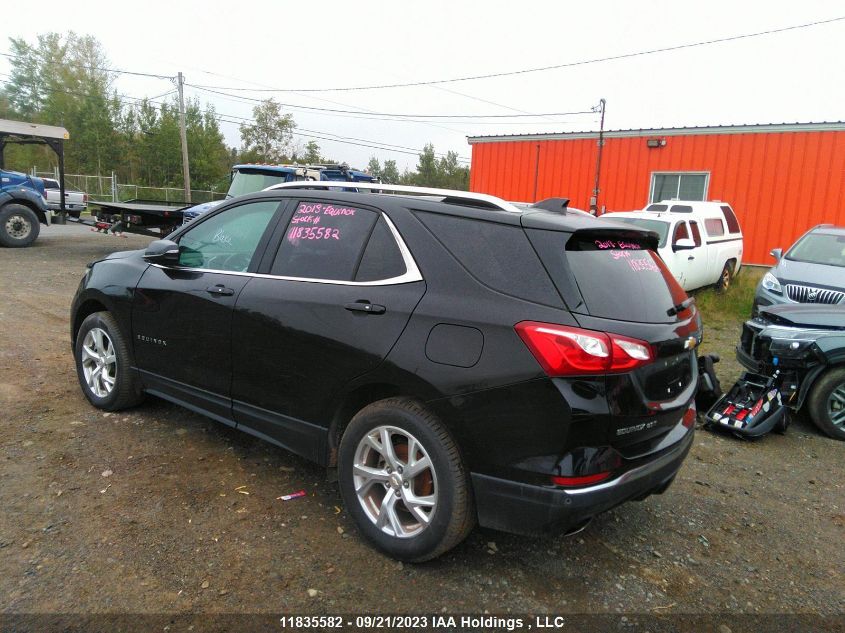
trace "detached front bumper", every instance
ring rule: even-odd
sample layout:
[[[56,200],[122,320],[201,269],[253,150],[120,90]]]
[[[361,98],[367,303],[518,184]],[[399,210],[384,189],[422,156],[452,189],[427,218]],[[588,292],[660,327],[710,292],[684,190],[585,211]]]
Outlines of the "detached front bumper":
[[[480,526],[518,534],[535,535],[563,533],[578,527],[597,515],[630,500],[661,493],[670,485],[693,443],[694,432],[691,428],[680,441],[665,449],[663,453],[627,470],[612,480],[581,488],[565,489],[526,484],[475,473],[471,475]]]

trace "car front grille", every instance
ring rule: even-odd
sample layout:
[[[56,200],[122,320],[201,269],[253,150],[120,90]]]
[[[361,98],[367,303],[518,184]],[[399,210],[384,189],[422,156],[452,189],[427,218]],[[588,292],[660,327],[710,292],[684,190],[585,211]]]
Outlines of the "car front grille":
[[[835,304],[840,302],[845,294],[840,291],[830,290],[808,286],[787,284],[786,289],[787,295],[790,300],[800,303]]]

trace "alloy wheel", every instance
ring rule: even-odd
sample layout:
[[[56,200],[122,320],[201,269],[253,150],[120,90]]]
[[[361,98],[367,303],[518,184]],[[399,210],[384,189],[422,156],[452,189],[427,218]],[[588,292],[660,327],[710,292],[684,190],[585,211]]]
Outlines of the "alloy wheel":
[[[832,424],[837,427],[841,428],[845,428],[845,384],[841,384],[832,391],[828,399],[827,407],[829,416]]]
[[[83,374],[88,387],[95,396],[105,399],[115,387],[117,366],[114,344],[106,331],[98,327],[94,327],[86,333],[81,349]]]
[[[405,430],[391,426],[377,426],[368,432],[358,443],[353,463],[353,483],[358,500],[368,518],[382,531],[389,535],[400,538],[407,538],[416,536],[428,527],[436,511],[438,498],[437,478],[428,452],[419,440]]]

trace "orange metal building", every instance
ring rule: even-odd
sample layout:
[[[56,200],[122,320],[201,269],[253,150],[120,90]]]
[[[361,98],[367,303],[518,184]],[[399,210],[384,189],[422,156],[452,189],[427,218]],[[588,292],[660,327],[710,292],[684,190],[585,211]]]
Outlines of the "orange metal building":
[[[845,123],[838,122],[605,131],[597,203],[600,210],[621,211],[640,209],[657,198],[672,198],[726,201],[731,204],[742,224],[745,241],[744,261],[753,264],[773,264],[769,249],[788,246],[807,229],[819,223],[845,224]],[[568,197],[573,207],[589,209],[595,182],[599,132],[571,133],[469,137],[472,150],[470,189],[515,201],[534,201],[550,197]]]

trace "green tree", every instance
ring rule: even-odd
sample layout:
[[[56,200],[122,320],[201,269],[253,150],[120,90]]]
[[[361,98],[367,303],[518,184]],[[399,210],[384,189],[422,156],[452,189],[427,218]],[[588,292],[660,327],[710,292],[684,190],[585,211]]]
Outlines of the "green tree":
[[[385,160],[382,168],[380,172],[381,181],[387,184],[398,184],[400,181],[400,177],[395,160]]]
[[[380,163],[377,157],[372,156],[369,161],[366,170],[369,174],[377,178],[381,177],[382,173],[382,168]]]
[[[416,173],[414,177],[414,184],[420,186],[437,187],[441,185],[439,176],[437,159],[436,158],[433,144],[429,143],[424,146],[423,152],[419,156],[419,160],[416,169]]]
[[[318,164],[322,162],[321,150],[319,145],[316,141],[312,140],[306,144],[304,153],[302,154],[301,159],[305,164]]]
[[[241,124],[240,131],[244,154],[253,158],[255,162],[272,163],[279,163],[286,162],[288,154],[291,148],[292,134],[295,124],[290,114],[282,114],[280,105],[272,99],[267,99],[253,109],[254,123]]]

